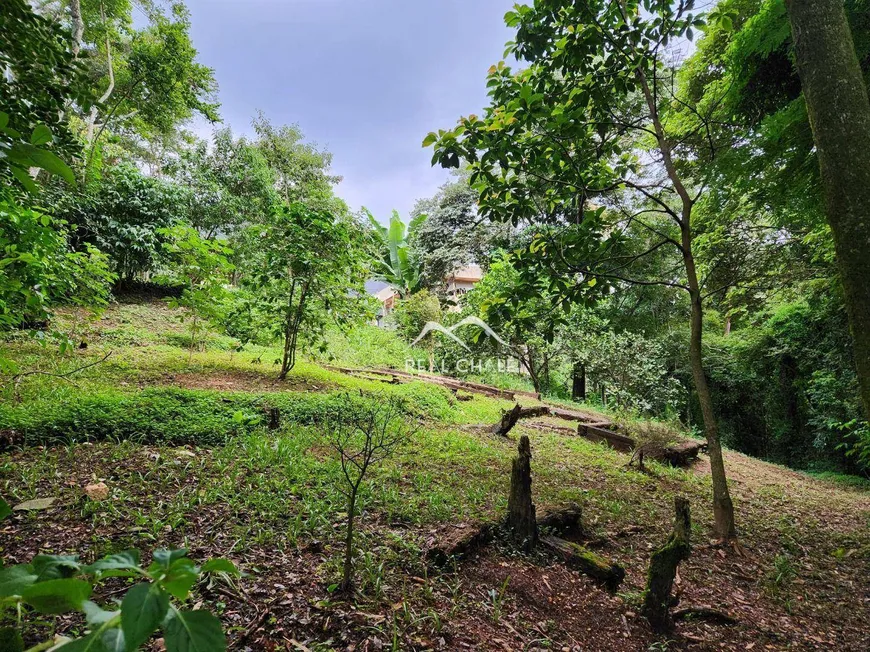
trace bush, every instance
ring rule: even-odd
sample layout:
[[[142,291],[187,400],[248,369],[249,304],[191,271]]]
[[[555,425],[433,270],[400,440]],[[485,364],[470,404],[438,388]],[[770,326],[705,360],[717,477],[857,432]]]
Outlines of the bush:
[[[279,408],[284,423],[313,424],[341,403],[339,392],[325,394],[294,392],[256,394],[172,388],[149,388],[131,395],[112,391],[75,396],[72,400],[55,403],[36,402],[18,406],[0,406],[0,433],[8,443],[33,445],[95,440],[130,440],[143,443],[210,446],[224,444],[229,438],[264,426],[269,408]],[[388,389],[392,393],[407,400],[409,414],[448,420],[453,414],[448,390],[420,383],[413,383]]]

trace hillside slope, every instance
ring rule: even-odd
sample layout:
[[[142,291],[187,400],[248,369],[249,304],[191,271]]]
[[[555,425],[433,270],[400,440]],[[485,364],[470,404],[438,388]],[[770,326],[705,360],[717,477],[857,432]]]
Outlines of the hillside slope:
[[[493,423],[510,403],[478,395],[460,402],[446,389],[419,382],[396,386],[333,371],[302,361],[284,384],[276,382],[269,348],[234,353],[231,343],[213,337],[207,350],[189,355],[173,313],[160,305],[119,305],[91,328],[88,349],[63,359],[42,348],[11,343],[3,346],[26,368],[59,373],[113,352],[104,362],[65,380],[43,375],[28,376],[2,396],[0,431],[7,445],[0,457],[0,491],[10,503],[51,496],[58,500],[47,510],[17,512],[0,526],[0,548],[4,563],[23,562],[38,552],[77,553],[87,560],[126,548],[187,547],[192,557],[227,556],[248,574],[236,583],[215,581],[197,588],[197,598],[221,615],[234,649],[483,649],[487,650],[806,649],[867,650],[870,644],[870,491],[822,480],[730,452],[726,456],[745,556],[711,544],[710,486],[705,458],[688,471],[652,464],[647,474],[627,467],[628,456],[577,437],[520,424],[504,439],[476,426]],[[627,577],[616,595],[546,555],[522,556],[496,541],[450,569],[435,573],[422,562],[426,548],[461,529],[501,518],[506,510],[511,461],[521,434],[531,437],[534,498],[539,514],[575,501],[583,506],[586,545],[625,566]],[[358,568],[359,594],[351,605],[330,592],[338,577],[344,502],[337,485],[338,464],[315,424],[318,412],[346,391],[399,393],[409,401],[418,429],[412,441],[374,473],[365,495]],[[667,538],[676,494],[690,499],[694,553],[679,571],[680,606],[709,606],[732,615],[737,624],[685,620],[669,637],[655,637],[637,611],[651,549]],[[109,485],[110,499],[89,501],[82,487],[97,480]],[[279,407],[283,423],[277,431],[264,428],[264,408]]]

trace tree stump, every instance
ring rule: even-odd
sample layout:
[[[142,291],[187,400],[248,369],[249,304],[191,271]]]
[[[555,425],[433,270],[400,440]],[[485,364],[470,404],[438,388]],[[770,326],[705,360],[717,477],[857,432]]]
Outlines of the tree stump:
[[[523,435],[520,439],[518,447],[518,457],[513,460],[508,510],[507,526],[515,540],[529,553],[538,542],[538,534],[535,507],[532,500],[530,461],[531,457],[529,437]]]
[[[667,631],[671,625],[670,609],[679,601],[670,596],[679,563],[688,558],[691,552],[690,539],[690,512],[689,503],[685,498],[675,497],[675,518],[673,531],[663,546],[653,552],[651,557],[642,611],[643,615],[648,619],[653,629],[658,632]]]
[[[278,430],[280,427],[280,411],[278,407],[273,407],[268,409],[268,430]]]

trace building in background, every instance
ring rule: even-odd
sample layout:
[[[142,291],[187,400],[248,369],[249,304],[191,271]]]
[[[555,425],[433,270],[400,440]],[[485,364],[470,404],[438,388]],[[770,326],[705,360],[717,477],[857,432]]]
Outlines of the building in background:
[[[461,308],[463,297],[471,289],[482,279],[483,271],[479,266],[474,264],[457,269],[443,279],[446,290],[446,297],[449,303],[449,310],[458,312]],[[393,310],[399,298],[399,292],[390,285],[382,281],[368,281],[365,286],[368,293],[379,301],[380,307],[374,321],[375,325],[383,327],[386,319]]]

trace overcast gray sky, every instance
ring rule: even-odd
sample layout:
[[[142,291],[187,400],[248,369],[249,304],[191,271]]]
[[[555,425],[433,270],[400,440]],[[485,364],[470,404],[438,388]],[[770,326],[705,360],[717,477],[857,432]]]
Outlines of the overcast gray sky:
[[[504,43],[513,37],[502,21],[515,0],[187,0],[192,14],[192,36],[202,62],[216,70],[224,121],[236,132],[251,133],[250,122],[259,108],[275,123],[298,123],[308,138],[334,153],[334,171],[345,178],[336,191],[355,210],[364,205],[385,221],[394,207],[406,217],[416,199],[432,195],[448,176],[447,171],[430,167],[431,149],[421,149],[422,138],[430,131],[453,126],[460,116],[479,111],[486,104],[485,81],[487,68],[502,58]]]

